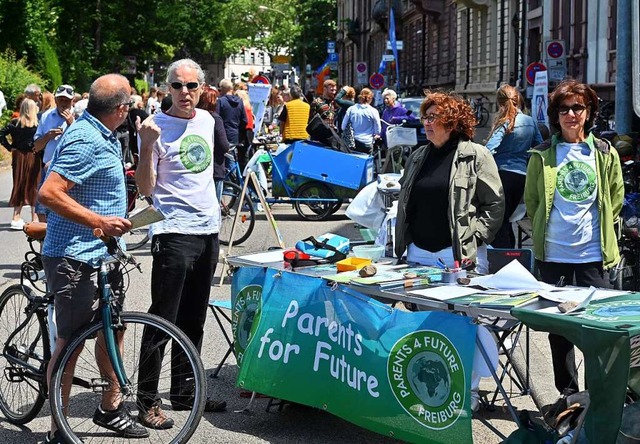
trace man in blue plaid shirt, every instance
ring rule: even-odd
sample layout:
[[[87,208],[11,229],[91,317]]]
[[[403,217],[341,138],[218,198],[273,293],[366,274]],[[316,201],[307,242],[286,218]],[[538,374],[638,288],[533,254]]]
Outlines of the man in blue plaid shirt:
[[[116,74],[109,74],[99,78],[92,84],[87,109],[79,119],[65,132],[54,153],[47,177],[39,193],[40,201],[51,210],[48,220],[47,235],[42,249],[43,263],[49,291],[54,293],[57,334],[55,349],[50,362],[54,363],[74,332],[88,324],[93,319],[97,296],[97,261],[107,252],[104,243],[93,235],[93,228],[100,228],[107,236],[120,236],[132,226],[126,218],[126,192],[121,147],[113,131],[125,121],[131,104],[130,86],[126,78]],[[122,406],[117,391],[105,390],[93,417],[94,423],[129,438],[142,438],[150,436],[148,430],[136,422]],[[113,371],[106,355],[99,353],[96,357],[102,374],[111,375]],[[52,421],[51,430],[44,443],[63,443],[62,438]],[[114,292],[118,295],[122,279],[116,269],[111,282]],[[48,376],[50,380],[53,365],[48,365]],[[69,384],[73,375],[69,373],[65,385]]]

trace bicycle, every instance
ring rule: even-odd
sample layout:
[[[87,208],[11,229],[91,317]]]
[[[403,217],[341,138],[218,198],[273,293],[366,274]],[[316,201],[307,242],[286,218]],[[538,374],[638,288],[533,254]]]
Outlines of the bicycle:
[[[476,127],[484,127],[488,123],[490,115],[488,109],[483,105],[490,100],[481,93],[480,96],[472,100],[472,105],[475,117],[477,121]]]
[[[237,149],[235,146],[230,148],[229,152],[225,154],[227,165],[227,171],[223,183],[222,198],[220,199],[221,219],[220,228],[218,236],[221,244],[227,246],[230,242],[232,225],[237,213],[239,212],[238,222],[234,233],[233,245],[239,245],[249,238],[254,228],[255,222],[255,207],[249,191],[245,195],[243,206],[239,209],[240,197],[242,191],[243,181],[237,157]]]
[[[413,150],[413,147],[417,145],[417,133],[415,128],[405,127],[407,120],[405,119],[398,123],[383,122],[388,125],[386,132],[386,140],[387,148],[384,162],[378,168],[378,173],[400,173]],[[380,164],[380,160],[378,160],[377,164]]]
[[[135,211],[141,210],[153,204],[151,197],[141,195],[138,190],[135,180],[135,169],[129,169],[125,171],[127,194],[127,213],[130,214]],[[126,244],[127,251],[132,251],[140,248],[146,244],[149,240],[148,232],[149,226],[143,226],[145,227],[134,228],[123,235],[123,238]]]
[[[46,398],[49,397],[52,415],[64,439],[71,443],[96,442],[113,438],[112,433],[95,425],[87,413],[99,405],[103,393],[108,390],[117,390],[122,404],[132,416],[141,408],[137,403],[141,381],[137,369],[151,353],[164,351],[158,390],[159,401],[170,401],[170,382],[172,377],[185,377],[192,385],[193,400],[187,405],[174,405],[170,416],[176,421],[172,428],[162,430],[150,429],[150,440],[160,443],[184,443],[193,435],[202,416],[206,393],[205,372],[198,352],[189,339],[174,325],[160,317],[146,313],[120,311],[107,276],[112,268],[119,265],[124,277],[135,268],[140,269],[134,258],[120,249],[114,239],[107,240],[109,256],[100,260],[98,278],[101,318],[77,332],[64,349],[54,367],[50,388],[47,387],[46,372],[51,356],[48,331],[47,307],[52,301],[52,295],[38,296],[26,285],[14,285],[6,289],[0,297],[0,330],[2,349],[0,364],[2,371],[0,382],[0,409],[11,423],[26,424],[38,414]],[[102,375],[96,364],[96,353],[107,355],[115,376]],[[141,350],[142,335],[158,335],[161,350]],[[183,357],[184,368],[170,365],[176,357]],[[76,361],[70,386],[65,384],[67,375]],[[116,343],[116,335],[123,335],[123,346],[120,350]],[[63,404],[62,393],[69,391],[68,403]]]
[[[621,257],[620,261],[610,272],[610,281],[615,289],[637,291],[640,287],[640,220],[638,216],[638,208],[640,208],[640,183],[638,179],[640,172],[640,164],[631,160],[624,163],[622,167],[625,190],[625,198],[620,217],[622,225],[621,235],[618,243]]]

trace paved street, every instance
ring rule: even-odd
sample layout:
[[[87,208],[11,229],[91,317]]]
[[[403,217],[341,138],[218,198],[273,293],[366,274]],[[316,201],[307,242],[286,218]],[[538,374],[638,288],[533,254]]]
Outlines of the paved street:
[[[206,413],[192,442],[206,443],[390,443],[394,440],[362,429],[322,411],[301,406],[287,406],[281,411],[266,412],[267,399],[258,399],[248,413],[233,413],[246,405],[247,399],[240,396],[241,390],[234,385],[238,369],[232,356],[216,380],[208,378],[210,395],[228,400],[227,412],[215,414]],[[11,209],[7,207],[11,186],[11,170],[3,169],[0,173],[0,290],[18,281],[20,264],[27,246],[23,233],[9,230]],[[359,236],[353,225],[341,210],[328,222],[302,223],[290,206],[278,205],[274,212],[287,246],[292,246],[299,239],[329,231],[346,236]],[[498,401],[496,411],[481,410],[473,419],[475,443],[497,443],[502,440],[489,429],[494,428],[506,436],[515,429],[502,401]],[[531,357],[533,378],[541,398],[547,402],[554,401],[546,335],[532,333]],[[50,422],[49,409],[47,404],[35,420],[23,427],[12,426],[0,416],[0,442],[13,443],[32,443],[43,438]],[[151,260],[148,245],[135,255],[142,261],[144,274],[133,273],[127,299],[130,309],[146,311],[150,300],[150,278]],[[212,373],[227,347],[212,316],[208,321],[202,356],[207,373]],[[265,219],[261,216],[256,229],[247,243],[233,250],[238,254],[262,250],[277,243]],[[534,404],[529,396],[521,396],[514,393],[513,401],[518,409],[535,410]],[[226,283],[222,287],[212,286],[212,298],[229,299],[231,287]],[[482,390],[493,390],[495,383],[483,379]],[[519,358],[523,356],[522,349],[515,351]],[[513,386],[508,382],[505,385],[508,391]],[[26,208],[22,217],[29,217]]]

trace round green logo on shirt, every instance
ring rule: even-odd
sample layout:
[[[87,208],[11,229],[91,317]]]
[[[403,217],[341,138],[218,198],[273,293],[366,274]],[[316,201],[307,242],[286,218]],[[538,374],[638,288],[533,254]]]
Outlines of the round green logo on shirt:
[[[593,168],[587,163],[579,161],[570,161],[565,164],[558,170],[556,184],[556,188],[562,197],[569,201],[576,202],[580,202],[586,200],[594,193],[596,186],[596,174]]]
[[[453,425],[464,411],[465,395],[465,381],[464,370],[461,358],[457,350],[450,340],[440,332],[427,330],[410,333],[398,340],[391,349],[387,363],[387,375],[393,394],[402,407],[410,416],[424,427],[435,430],[445,429]]]
[[[199,173],[205,170],[211,163],[211,151],[207,143],[204,138],[198,135],[193,134],[185,137],[180,144],[180,159],[185,168],[194,173]]]

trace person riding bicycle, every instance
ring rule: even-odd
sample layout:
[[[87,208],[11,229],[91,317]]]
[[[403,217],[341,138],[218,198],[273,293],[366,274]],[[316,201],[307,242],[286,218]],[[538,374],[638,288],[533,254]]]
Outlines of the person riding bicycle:
[[[53,364],[75,332],[91,322],[97,306],[97,262],[106,252],[105,244],[93,234],[93,228],[100,228],[107,236],[122,236],[132,225],[125,217],[127,202],[121,147],[114,132],[126,120],[130,105],[130,88],[127,78],[117,74],[109,74],[98,78],[91,86],[89,102],[86,111],[63,135],[53,155],[48,174],[40,190],[39,200],[51,210],[48,220],[47,235],[42,248],[42,258],[49,291],[55,295],[54,300],[57,330],[57,338],[51,360]],[[124,437],[141,438],[150,436],[148,430],[136,422],[122,406],[117,390],[105,390],[93,416],[93,422]],[[102,374],[113,380],[117,379],[106,354],[98,354],[97,362]],[[111,284],[115,294],[120,298],[118,303],[123,303],[122,277],[117,268],[111,271]],[[45,438],[45,443],[63,443],[60,434],[52,420],[51,431]],[[47,378],[50,383],[53,365],[48,365]],[[63,403],[68,404],[68,395],[63,395]],[[101,333],[97,340],[105,346]],[[65,375],[69,382],[73,375]],[[122,343],[121,334],[117,340]]]
[[[196,108],[205,78],[202,68],[193,60],[184,59],[171,63],[166,74],[173,105],[168,111],[151,116],[143,123],[139,131],[141,141],[140,162],[136,172],[139,189],[144,195],[153,195],[154,205],[166,218],[151,226],[153,266],[151,280],[151,305],[149,312],[170,321],[183,331],[200,351],[202,346],[211,283],[217,263],[219,252],[220,207],[216,197],[213,173],[214,119],[207,111]],[[163,338],[144,335],[140,354],[150,353],[139,370],[138,405],[143,406],[139,415],[141,422],[148,427],[163,429],[173,427],[174,420],[168,417],[157,402],[158,378],[164,347]],[[192,409],[194,400],[193,387],[186,376],[173,375],[170,400],[174,411]],[[226,402],[208,399],[204,411],[223,411],[226,407]],[[183,357],[172,357],[172,369],[180,369]]]

